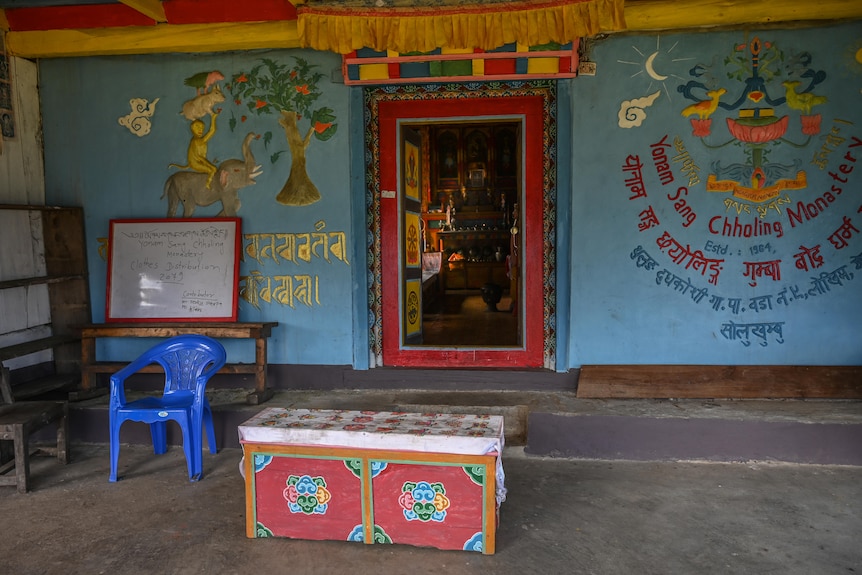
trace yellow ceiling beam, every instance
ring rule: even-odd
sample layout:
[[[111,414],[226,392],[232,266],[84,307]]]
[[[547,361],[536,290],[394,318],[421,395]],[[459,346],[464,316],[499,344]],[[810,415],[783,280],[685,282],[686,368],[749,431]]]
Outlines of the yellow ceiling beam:
[[[161,0],[120,0],[121,3],[141,13],[157,22],[162,23],[167,22],[167,20]]]
[[[201,24],[187,25],[160,24],[149,27],[134,27],[18,32],[6,32],[6,48],[11,55],[27,58],[40,58],[181,52],[192,53],[275,48],[299,48],[296,20],[279,22]],[[802,21],[862,19],[862,2],[842,0],[821,0],[815,3],[808,0],[747,0],[743,2],[727,0],[634,0],[625,3],[625,18],[628,31],[643,31]],[[154,0],[123,0],[124,4],[151,7],[161,3]],[[6,20],[0,10],[0,29]],[[299,5],[304,0],[290,0]]]
[[[11,32],[6,35],[7,49],[10,54],[25,58],[42,58],[140,54],[179,52],[192,53],[299,47],[296,21],[277,21],[273,22],[176,25],[164,24],[148,27],[134,27],[18,32]]]
[[[764,24],[795,21],[856,19],[862,18],[862,2],[842,0],[819,0],[815,3],[808,0],[747,0],[743,1],[715,0],[638,0],[625,2],[625,18],[628,31],[640,31],[725,26],[745,24]]]

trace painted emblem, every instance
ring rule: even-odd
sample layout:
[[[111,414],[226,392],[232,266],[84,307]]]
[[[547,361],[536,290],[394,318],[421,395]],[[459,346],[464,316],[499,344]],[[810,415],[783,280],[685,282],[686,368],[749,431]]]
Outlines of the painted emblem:
[[[322,515],[327,512],[331,494],[326,487],[326,480],[320,476],[313,478],[307,475],[290,475],[286,482],[287,487],[283,491],[284,499],[288,502],[288,507],[292,513],[302,513],[307,515],[318,514]]]
[[[695,78],[677,90],[695,103],[686,106],[680,113],[691,120],[692,134],[705,142],[714,129],[711,116],[719,110],[736,112],[736,117],[725,117],[725,123],[731,139],[719,144],[709,142],[710,149],[732,145],[740,146],[746,153],[745,162],[723,166],[716,163],[706,183],[706,190],[712,192],[729,192],[737,199],[758,204],[776,200],[784,190],[798,190],[807,188],[806,172],[796,164],[786,165],[768,161],[771,149],[781,144],[802,148],[820,132],[821,115],[813,113],[813,108],[827,102],[827,98],[812,91],[825,80],[825,72],[812,69],[806,59],[797,62],[799,69],[793,79],[782,82],[783,94],[771,94],[767,82],[779,74],[774,68],[786,58],[774,44],[755,37],[749,42],[736,45],[733,54],[727,57],[729,79],[738,83],[740,88],[716,86],[710,89],[702,77],[707,77],[707,70],[697,65],[690,72]],[[803,141],[791,141],[791,115],[797,115]],[[781,113],[782,106],[786,106],[786,114]],[[698,92],[705,94],[703,98],[696,96]]]
[[[409,521],[418,520],[424,522],[432,521],[443,522],[447,514],[447,510],[450,506],[450,501],[445,494],[445,486],[441,483],[431,484],[425,481],[418,482],[404,482],[399,499],[399,503],[402,508],[405,518]]]

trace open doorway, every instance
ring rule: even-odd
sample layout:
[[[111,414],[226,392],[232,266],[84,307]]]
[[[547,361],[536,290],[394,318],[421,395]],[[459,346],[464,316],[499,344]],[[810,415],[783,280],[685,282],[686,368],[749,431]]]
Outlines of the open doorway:
[[[454,123],[417,124],[412,126],[422,137],[428,152],[424,155],[422,215],[423,280],[422,301],[422,338],[418,345],[433,347],[462,346],[516,348],[522,345],[522,311],[518,303],[520,287],[519,275],[521,250],[518,217],[522,186],[521,119],[508,120],[498,118],[480,122],[473,120]]]
[[[397,93],[371,90],[366,92],[369,201],[369,277],[376,281],[370,285],[371,348],[375,365],[429,367],[553,367],[555,343],[552,322],[546,321],[555,311],[553,283],[550,279],[554,248],[548,216],[553,216],[551,198],[555,192],[553,173],[553,91],[551,82],[536,82],[540,87],[528,86],[505,90],[484,88],[465,98],[460,88],[450,97],[422,93],[422,88]],[[415,235],[402,209],[402,192],[405,188],[403,160],[408,157],[400,135],[404,127],[429,133],[421,152],[428,173],[423,191],[427,210],[422,215],[423,253],[436,252],[454,278],[439,278],[444,295],[436,309],[432,300],[424,310],[421,343],[406,338],[413,328],[407,324],[415,298],[407,285],[405,247]],[[497,139],[489,138],[488,160],[515,153],[515,162],[508,158],[512,187],[504,197],[490,180],[490,166],[471,166],[468,139],[478,130],[492,136],[497,129],[514,137],[510,151],[495,150]],[[432,158],[438,163],[446,158],[441,142],[429,136],[450,127],[460,129],[464,147],[459,182],[434,187],[430,180],[447,176],[431,172]],[[456,307],[463,313],[466,307],[481,313],[482,322],[462,316],[461,326],[471,324],[473,337],[458,328],[447,329],[447,341],[433,339],[434,320]],[[503,294],[492,313],[482,295],[482,287],[489,283],[500,286]],[[480,326],[496,335],[507,333],[508,340],[495,340],[477,334]],[[508,321],[514,328],[508,331],[488,323],[490,318]],[[468,266],[448,266],[459,261],[473,264],[471,273],[464,271]],[[439,153],[430,151],[432,141],[440,147]],[[469,236],[483,236],[484,244]],[[453,224],[451,206],[456,207]]]

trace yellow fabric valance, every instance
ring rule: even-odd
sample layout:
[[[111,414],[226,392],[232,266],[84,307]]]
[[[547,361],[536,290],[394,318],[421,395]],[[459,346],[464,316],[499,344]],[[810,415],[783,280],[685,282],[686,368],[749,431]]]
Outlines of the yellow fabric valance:
[[[592,36],[600,32],[624,29],[624,0],[475,0],[466,4],[456,0],[308,0],[297,7],[297,23],[300,46],[346,54],[362,48],[370,48],[377,51],[426,52],[439,48],[492,50],[511,43],[533,46],[555,43],[565,44],[581,37]]]

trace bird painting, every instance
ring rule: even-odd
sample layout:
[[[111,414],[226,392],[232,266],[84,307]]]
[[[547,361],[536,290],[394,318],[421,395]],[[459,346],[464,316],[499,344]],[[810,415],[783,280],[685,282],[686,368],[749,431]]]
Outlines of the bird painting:
[[[710,98],[688,106],[682,110],[681,115],[687,117],[696,114],[700,120],[708,119],[716,110],[718,106],[720,98],[726,93],[726,89],[721,88],[709,91],[705,94]]]
[[[224,76],[221,72],[216,70],[217,71],[202,72],[192,75],[184,80],[184,85],[195,88],[198,95],[208,92],[215,83],[224,80]]]
[[[810,115],[812,107],[828,102],[827,96],[819,96],[809,92],[797,93],[795,88],[801,83],[798,81],[788,81],[782,83],[786,91],[786,101],[788,106],[792,109],[801,111],[805,115]]]

